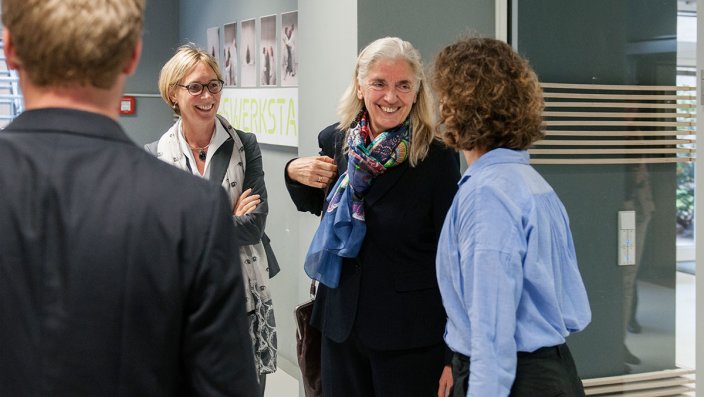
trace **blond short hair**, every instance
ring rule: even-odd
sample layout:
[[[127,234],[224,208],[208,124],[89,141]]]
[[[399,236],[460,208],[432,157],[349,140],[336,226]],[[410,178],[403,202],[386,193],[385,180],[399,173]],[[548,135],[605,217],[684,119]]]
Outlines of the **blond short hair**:
[[[374,41],[361,51],[357,59],[353,73],[352,80],[340,100],[338,108],[341,129],[346,130],[357,121],[358,116],[364,107],[364,101],[358,98],[357,91],[364,81],[370,68],[379,60],[388,60],[403,59],[407,61],[413,72],[415,77],[414,85],[417,97],[410,111],[410,125],[412,133],[409,157],[410,166],[414,166],[426,157],[430,144],[434,140],[433,123],[433,116],[431,100],[431,93],[425,81],[424,69],[419,52],[408,42],[396,37],[385,37]]]
[[[112,87],[121,71],[128,63],[140,38],[143,27],[145,0],[2,0],[2,22],[10,32],[16,51],[16,61],[32,83],[38,86],[92,86],[105,89]]]
[[[176,113],[180,115],[180,111],[171,97],[171,93],[185,76],[199,63],[203,63],[209,66],[215,73],[219,80],[223,80],[222,73],[215,58],[206,51],[198,47],[192,43],[188,43],[178,48],[175,54],[165,64],[161,70],[158,83],[160,93],[163,99]]]

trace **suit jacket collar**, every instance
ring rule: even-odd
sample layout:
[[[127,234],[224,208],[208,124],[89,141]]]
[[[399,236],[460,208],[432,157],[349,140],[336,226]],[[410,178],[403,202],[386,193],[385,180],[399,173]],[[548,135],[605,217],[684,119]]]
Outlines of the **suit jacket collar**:
[[[44,108],[27,110],[22,113],[8,126],[8,130],[19,131],[26,130],[31,132],[64,133],[76,134],[94,138],[112,140],[131,144],[135,144],[126,134],[120,125],[114,120],[106,116],[96,113],[64,108]]]
[[[368,206],[372,206],[386,194],[401,178],[405,174],[409,167],[408,159],[401,164],[389,169],[383,174],[375,178],[365,197],[365,201]]]
[[[216,151],[211,159],[211,166],[210,179],[219,183],[222,182],[225,176],[232,154],[234,143],[232,135],[235,132],[228,122],[221,115],[216,116],[230,136]]]

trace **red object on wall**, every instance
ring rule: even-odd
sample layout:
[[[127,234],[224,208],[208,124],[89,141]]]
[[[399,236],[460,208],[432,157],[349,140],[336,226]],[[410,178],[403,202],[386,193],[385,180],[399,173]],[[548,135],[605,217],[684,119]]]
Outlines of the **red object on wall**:
[[[131,96],[124,96],[121,98],[120,105],[120,115],[134,115],[135,113],[135,97]]]

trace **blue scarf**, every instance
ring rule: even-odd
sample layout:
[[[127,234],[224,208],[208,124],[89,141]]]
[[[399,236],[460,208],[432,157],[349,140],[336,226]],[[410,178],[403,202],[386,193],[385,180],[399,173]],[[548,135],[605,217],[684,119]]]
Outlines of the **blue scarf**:
[[[347,170],[341,175],[327,197],[328,205],[326,212],[314,236],[305,259],[304,268],[308,276],[331,288],[337,288],[342,270],[342,258],[352,258],[357,257],[366,233],[364,207],[364,196],[376,177],[383,174],[386,170],[402,163],[408,159],[410,130],[408,120],[399,126],[380,134],[370,142],[371,137],[368,122],[368,116],[366,112],[361,115],[359,123],[349,131],[347,140],[349,150]]]

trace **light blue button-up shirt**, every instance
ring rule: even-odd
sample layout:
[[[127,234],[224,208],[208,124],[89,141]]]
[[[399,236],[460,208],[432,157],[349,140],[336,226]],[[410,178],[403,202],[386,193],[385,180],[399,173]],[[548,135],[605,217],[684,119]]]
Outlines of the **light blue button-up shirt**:
[[[528,152],[505,149],[495,149],[483,155],[470,166],[461,178],[458,191],[444,223],[437,253],[437,276],[448,320],[444,339],[452,350],[470,357],[470,375],[468,397],[508,396],[515,377],[517,352],[531,352],[543,347],[562,344],[569,333],[582,331],[592,319],[585,289],[578,269],[574,246],[565,209],[555,192],[530,164]]]

